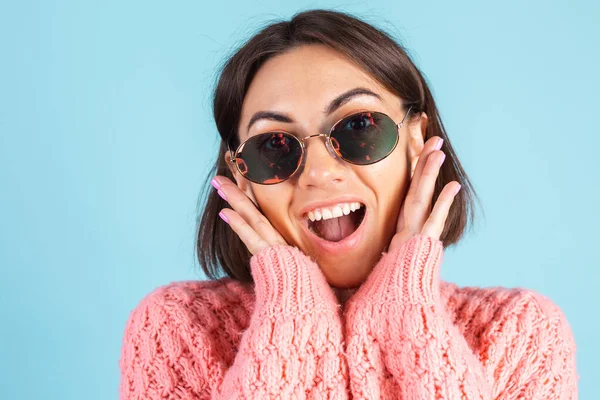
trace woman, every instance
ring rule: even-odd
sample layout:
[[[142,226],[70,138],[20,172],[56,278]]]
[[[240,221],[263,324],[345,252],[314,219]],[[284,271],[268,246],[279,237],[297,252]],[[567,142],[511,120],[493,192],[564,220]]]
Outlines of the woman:
[[[452,149],[425,80],[401,46],[376,28],[343,13],[318,10],[299,13],[289,21],[268,25],[234,54],[222,70],[214,98],[214,116],[222,140],[214,180],[198,230],[198,257],[211,281],[174,282],[149,294],[132,313],[126,328],[121,361],[121,399],[268,399],[273,398],[382,399],[576,399],[575,346],[571,329],[561,310],[545,296],[523,289],[461,287],[439,280],[444,247],[457,243],[464,231],[474,192]],[[219,279],[220,268],[229,276]]]

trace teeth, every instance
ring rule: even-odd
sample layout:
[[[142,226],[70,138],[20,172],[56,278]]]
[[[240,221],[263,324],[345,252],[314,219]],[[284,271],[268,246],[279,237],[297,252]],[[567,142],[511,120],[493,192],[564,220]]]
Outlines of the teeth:
[[[346,203],[346,204],[343,205],[343,214],[348,216],[351,211],[350,205]]]
[[[319,221],[320,220],[322,219],[322,215],[320,211],[319,210],[315,210],[314,212],[315,216],[315,220]]]
[[[344,203],[336,205],[332,207],[325,207],[308,212],[308,218],[312,221],[320,221],[321,219],[325,220],[340,217],[344,215],[348,215],[353,212],[361,208],[362,204],[359,202],[353,202],[349,203]]]
[[[344,215],[342,209],[339,205],[337,205],[333,207],[332,212],[333,218],[342,217],[340,216]]]

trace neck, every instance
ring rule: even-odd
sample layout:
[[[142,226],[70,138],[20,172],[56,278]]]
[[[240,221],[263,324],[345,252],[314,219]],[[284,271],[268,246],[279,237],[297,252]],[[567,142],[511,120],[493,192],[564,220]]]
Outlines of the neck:
[[[333,289],[335,293],[339,303],[343,306],[347,300],[352,296],[357,289],[358,288],[331,288]]]

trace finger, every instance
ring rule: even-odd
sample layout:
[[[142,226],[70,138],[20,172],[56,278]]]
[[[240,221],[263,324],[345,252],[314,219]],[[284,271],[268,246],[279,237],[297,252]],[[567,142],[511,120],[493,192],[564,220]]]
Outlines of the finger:
[[[406,203],[411,201],[415,196],[418,190],[419,182],[423,169],[426,164],[429,155],[438,147],[440,138],[439,136],[434,136],[426,142],[423,149],[420,154],[415,170],[412,174],[406,196],[402,203],[397,224],[396,232],[403,232],[406,228],[410,228],[405,220],[405,209]],[[416,226],[418,222],[412,224],[417,228],[421,228]],[[413,215],[409,212],[409,218]]]
[[[426,163],[421,172],[418,181],[414,182],[415,188],[411,196],[406,198],[408,210],[406,216],[407,222],[412,231],[420,233],[431,212],[431,204],[436,182],[444,156],[443,152],[439,151],[435,151],[429,155]]]
[[[234,210],[225,208],[221,211],[220,215],[224,215],[225,218],[222,217],[240,238],[252,255],[269,246],[269,244],[236,212]]]
[[[228,179],[223,177],[219,177],[219,182],[220,186],[218,190],[220,196],[229,203],[233,210],[264,240],[271,245],[280,244],[285,244],[284,238],[276,231],[268,220],[256,207],[252,200],[233,183]]]
[[[417,185],[423,170],[424,169],[430,154],[434,152],[441,139],[439,136],[434,136],[427,141],[424,146],[419,156],[419,159],[415,168],[415,170],[411,179],[411,185],[408,194],[412,192],[416,191],[416,185]],[[412,184],[415,183],[415,186]]]
[[[445,186],[441,192],[437,200],[429,217],[425,223],[421,232],[423,234],[439,240],[446,223],[450,208],[461,186],[458,182],[454,181]]]

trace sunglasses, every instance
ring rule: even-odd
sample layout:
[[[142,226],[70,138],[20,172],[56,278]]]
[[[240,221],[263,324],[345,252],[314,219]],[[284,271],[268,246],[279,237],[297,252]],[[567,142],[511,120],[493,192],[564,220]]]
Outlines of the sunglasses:
[[[346,116],[334,124],[328,134],[319,134],[311,135],[301,139],[290,133],[282,131],[277,131],[262,133],[251,137],[239,145],[230,161],[235,164],[237,169],[243,177],[257,184],[270,185],[280,183],[290,178],[305,164],[306,152],[305,141],[310,138],[317,137],[325,137],[327,150],[335,158],[340,158],[349,163],[357,165],[369,165],[381,161],[394,151],[399,139],[398,129],[402,127],[412,107],[411,105],[400,123],[395,123],[388,115],[379,112],[363,111]]]

